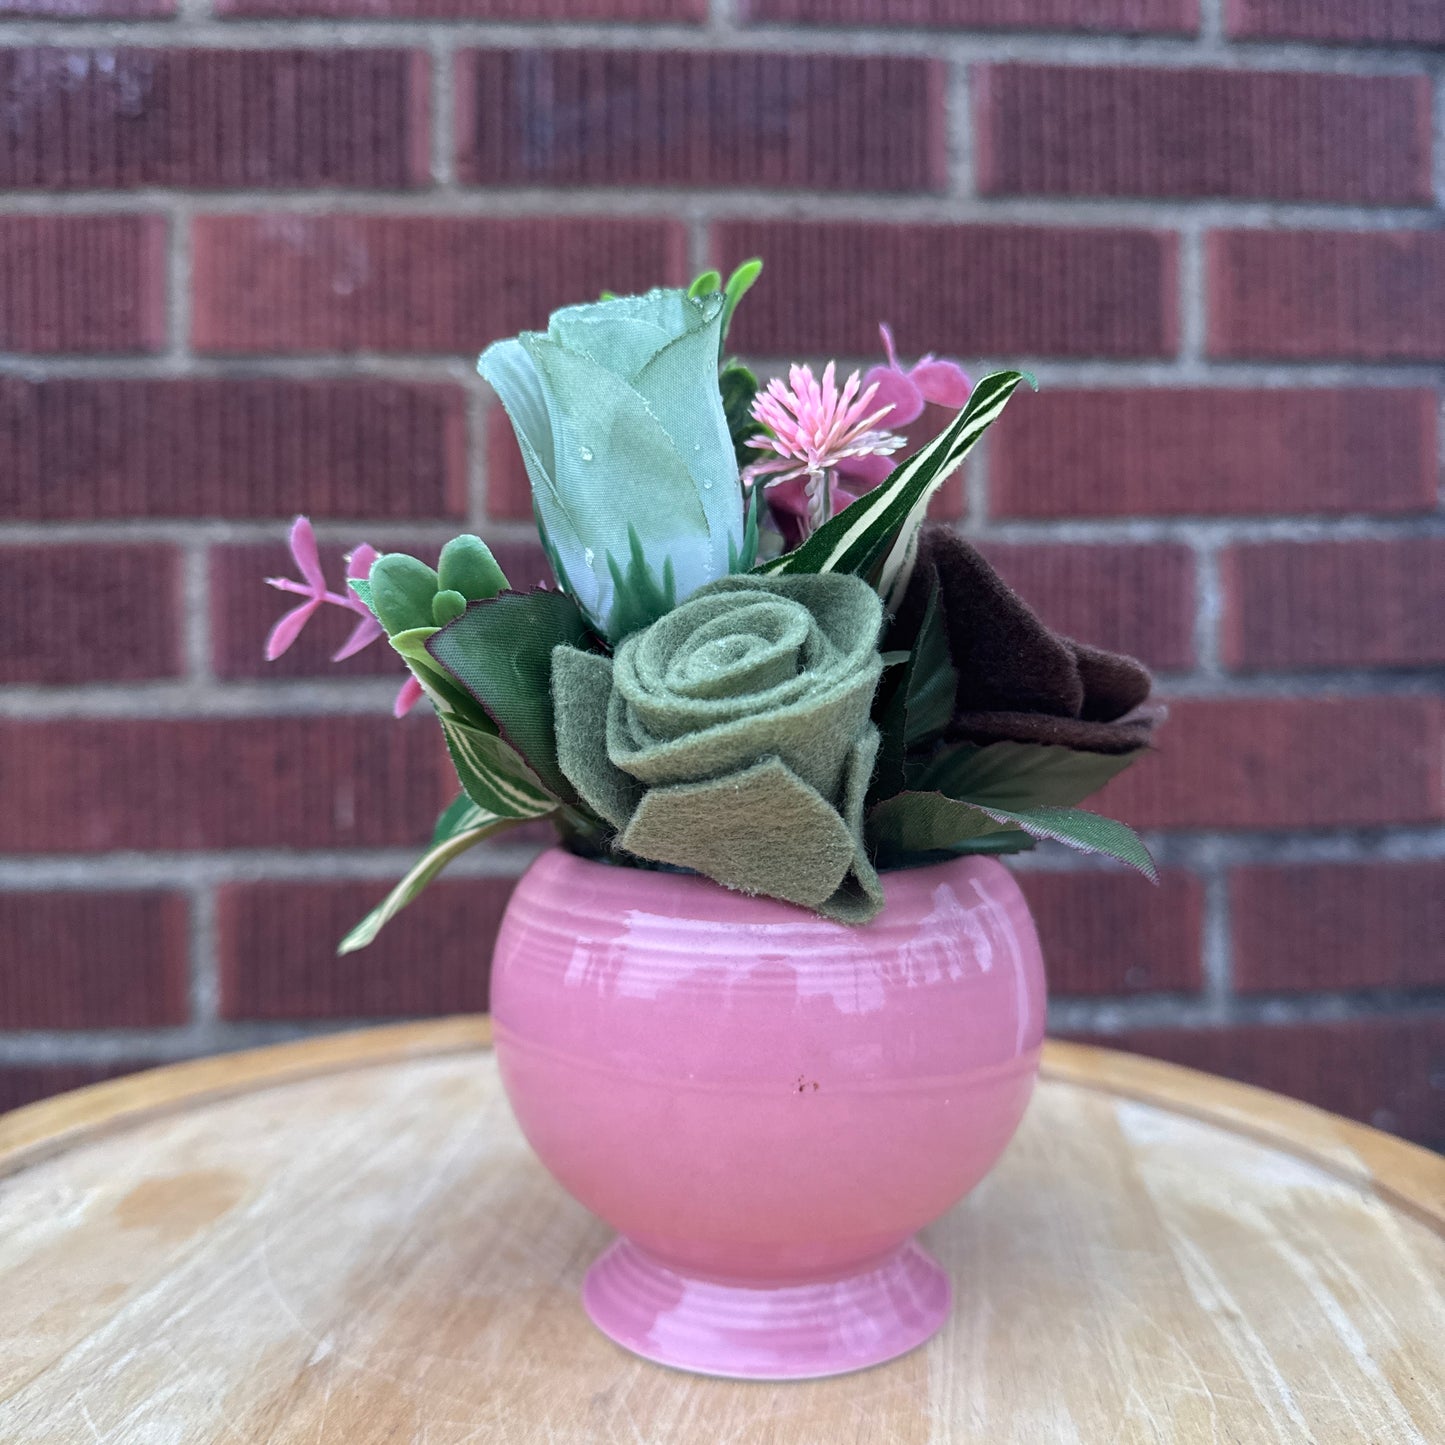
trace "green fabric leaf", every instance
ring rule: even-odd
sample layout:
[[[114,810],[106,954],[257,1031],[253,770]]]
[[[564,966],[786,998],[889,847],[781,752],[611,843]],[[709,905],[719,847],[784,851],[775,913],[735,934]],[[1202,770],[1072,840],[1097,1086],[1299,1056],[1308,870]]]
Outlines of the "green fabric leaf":
[[[935,791],[974,803],[1012,809],[1045,806],[1071,807],[1096,792],[1138,757],[1143,750],[1114,755],[1078,751],[1064,747],[1004,741],[982,746],[960,744],[944,750],[910,777],[909,786],[920,791]]]
[[[1004,371],[984,377],[974,388],[965,407],[941,433],[873,489],[832,518],[795,549],[763,565],[760,570],[769,574],[845,572],[868,579],[892,606],[908,579],[918,533],[932,495],[962,462],[982,434],[1000,414],[1020,382],[1031,379],[1024,372]]]
[[[555,810],[559,800],[549,792],[523,760],[491,727],[478,728],[449,713],[438,713],[439,719],[453,764],[465,791],[480,808],[499,816],[521,818],[541,817]]]
[[[437,568],[440,588],[457,592],[467,601],[490,599],[509,586],[508,580],[490,550],[479,536],[464,534],[451,539],[442,549]]]
[[[661,581],[654,577],[635,526],[628,526],[629,560],[625,573],[610,554],[606,560],[613,583],[613,599],[609,631],[614,645],[633,633],[650,625],[677,605],[672,558],[664,558]]]
[[[487,723],[486,715],[471,697],[431,656],[425,644],[438,630],[435,626],[429,625],[393,634],[389,639],[390,645],[400,655],[423,688],[439,714],[453,713],[476,723]]]
[[[589,632],[576,603],[565,593],[538,589],[527,593],[505,592],[492,600],[471,602],[465,613],[426,641],[428,654],[476,700],[550,793],[568,802],[577,802],[577,795],[558,765],[551,688],[552,651],[561,643],[585,650]],[[600,733],[600,717],[593,724]]]
[[[388,553],[377,558],[370,571],[369,579],[372,601],[378,619],[389,634],[433,625],[432,603],[438,589],[438,574],[420,560],[403,553]]]
[[[436,593],[432,605],[432,616],[436,627],[442,627],[462,614],[466,610],[467,599],[460,591],[445,589]]]
[[[873,790],[880,798],[902,790],[906,785],[906,763],[910,750],[928,746],[940,737],[951,719],[958,679],[951,662],[940,609],[937,586],[930,594],[915,643],[886,703],[878,716],[882,737],[878,773]]]
[[[1033,837],[1055,840],[1084,852],[1106,854],[1130,865],[1157,884],[1158,876],[1152,857],[1137,834],[1124,823],[1080,809],[1044,807],[1013,811],[990,807],[983,810],[997,821],[1015,824]]]
[[[338,947],[338,954],[345,955],[365,947],[373,941],[387,922],[418,896],[452,860],[489,836],[512,824],[516,819],[489,816],[479,811],[475,816],[459,809],[454,821],[466,820],[466,825],[444,838],[434,837],[433,844],[428,850],[378,905],[345,936]]]
[[[885,799],[870,810],[867,821],[868,836],[879,862],[886,865],[906,861],[911,857],[955,850],[962,843],[1005,830],[1008,825],[969,804],[932,792],[903,791]]]
[[[377,616],[375,604],[372,595],[369,580],[360,578],[348,578],[347,582],[349,587],[363,602],[371,613],[373,617]]]

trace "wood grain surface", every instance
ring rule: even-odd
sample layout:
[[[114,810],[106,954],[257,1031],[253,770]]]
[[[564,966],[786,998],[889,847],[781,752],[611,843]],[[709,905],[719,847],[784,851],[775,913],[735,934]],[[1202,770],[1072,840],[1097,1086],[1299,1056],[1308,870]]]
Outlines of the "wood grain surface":
[[[631,1358],[591,1329],[577,1302],[581,1274],[608,1234],[544,1175],[510,1119],[481,1020],[455,1020],[345,1036],[191,1064],[98,1086],[0,1118],[0,1438],[7,1445],[126,1445],[630,1442],[724,1445],[973,1445],[1184,1445],[1438,1445],[1445,1440],[1445,1161],[1375,1132],[1241,1085],[1075,1045],[1049,1045],[1044,1078],[1020,1134],[1001,1165],[970,1198],[924,1235],[956,1283],[952,1323],[924,1350],[853,1377],[797,1384],[741,1384],[688,1377]]]

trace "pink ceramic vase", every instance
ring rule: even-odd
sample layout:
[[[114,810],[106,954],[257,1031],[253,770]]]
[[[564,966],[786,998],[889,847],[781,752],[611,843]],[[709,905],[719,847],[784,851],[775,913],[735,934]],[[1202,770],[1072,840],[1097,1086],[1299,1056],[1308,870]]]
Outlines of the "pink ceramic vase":
[[[1018,884],[996,860],[975,856],[885,875],[886,908],[871,925],[850,929],[781,902],[737,894],[702,878],[608,866],[553,849],[536,860],[515,890],[497,942],[491,991],[496,1050],[504,1085],[525,1135],[562,1187],[622,1235],[590,1268],[583,1299],[592,1320],[616,1342],[652,1360],[708,1374],[771,1379],[825,1376],[885,1361],[928,1339],[951,1307],[948,1278],[912,1237],[962,1198],[994,1164],[1016,1130],[1035,1080],[1044,1027],[1045,987],[1037,936]]]

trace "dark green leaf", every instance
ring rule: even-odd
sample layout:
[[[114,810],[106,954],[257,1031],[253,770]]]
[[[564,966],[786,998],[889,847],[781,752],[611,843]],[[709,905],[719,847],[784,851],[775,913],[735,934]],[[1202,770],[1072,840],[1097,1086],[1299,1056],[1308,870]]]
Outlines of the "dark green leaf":
[[[1007,809],[1053,806],[1071,807],[1094,793],[1137,758],[1145,749],[1118,755],[1104,755],[1055,746],[1005,741],[982,746],[962,744],[944,750],[909,778],[909,786],[922,791],[937,790],[953,798]]]
[[[759,389],[757,378],[751,370],[737,361],[730,361],[721,372],[719,382],[725,416],[736,457],[740,468],[754,460],[756,452],[748,443],[750,438],[759,433],[760,427],[750,412]]]
[[[870,845],[884,864],[916,855],[950,851],[962,843],[990,834],[1004,832],[1009,825],[972,806],[933,792],[903,791],[886,798],[872,808],[867,817],[867,834]]]
[[[1147,849],[1134,831],[1122,823],[1081,809],[1044,807],[1013,811],[989,807],[982,810],[996,821],[1014,824],[1034,837],[1055,840],[1084,852],[1105,854],[1133,866],[1157,884],[1157,870]]]
[[[369,574],[371,597],[378,619],[389,635],[433,624],[432,601],[438,589],[438,573],[418,559],[403,553],[387,553],[376,559]]]
[[[875,796],[886,797],[905,788],[905,765],[910,752],[934,743],[951,720],[958,679],[950,658],[939,602],[939,589],[935,586],[929,597],[915,643],[885,705],[877,719],[881,735],[879,762],[873,786]]]
[[[454,538],[443,547],[437,568],[440,588],[458,591],[466,601],[489,599],[508,587],[508,580],[489,549],[480,537],[464,534]]]
[[[537,590],[525,593],[505,592],[491,600],[470,603],[465,614],[431,637],[425,646],[431,657],[475,699],[548,790],[557,797],[576,804],[576,794],[557,765],[550,677],[553,648],[562,643],[585,649],[591,636],[577,604],[564,592]]]

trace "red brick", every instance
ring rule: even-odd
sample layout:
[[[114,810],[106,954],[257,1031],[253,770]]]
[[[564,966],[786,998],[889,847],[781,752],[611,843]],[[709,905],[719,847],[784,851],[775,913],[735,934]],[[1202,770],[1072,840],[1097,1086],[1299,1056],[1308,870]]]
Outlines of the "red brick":
[[[387,883],[352,882],[307,884],[263,883],[228,886],[219,893],[217,912],[223,1017],[250,1020],[369,1018],[484,1011],[487,1007],[491,949],[514,878],[478,877],[437,883],[392,921],[366,950],[337,959],[336,943],[386,894]]]
[[[1445,860],[1413,862],[1327,863],[1242,867],[1230,871],[1229,884],[1235,987],[1245,993],[1331,989],[1428,988],[1445,985]]]
[[[137,1060],[129,1062],[58,1064],[50,1065],[0,1064],[0,1113],[64,1092],[88,1086],[124,1074],[148,1068],[149,1064]]]
[[[1300,359],[1335,358],[1374,361],[1435,361],[1445,358],[1445,309],[1433,303],[1445,292],[1445,233],[1437,231],[1359,232],[1251,230],[1212,232],[1206,242],[1207,294],[1209,298],[1208,350],[1215,357]]]
[[[178,675],[181,670],[180,616],[181,598],[177,553],[170,545],[66,544],[0,546],[0,567],[12,605],[4,647],[0,649],[0,683],[79,683],[138,680]]]
[[[336,663],[330,658],[348,637],[358,615],[334,606],[323,607],[308,623],[298,639],[281,658],[266,662],[262,645],[276,621],[300,599],[265,586],[263,578],[275,575],[295,576],[295,565],[284,543],[220,545],[210,551],[212,662],[217,676],[227,680],[375,676],[392,677],[400,684],[406,668],[395,652],[380,638],[352,657]],[[551,580],[550,570],[539,541],[492,542],[491,546],[513,586],[524,589]],[[392,549],[383,535],[359,531],[353,545],[323,544],[320,549],[323,568],[333,590],[340,590],[344,575],[343,555],[364,540],[384,551]],[[397,547],[435,565],[440,546],[407,542]]]
[[[1198,0],[740,0],[746,19],[802,23],[869,25],[894,29],[903,26],[1060,31],[1195,34],[1199,23]]]
[[[1406,46],[1445,45],[1445,11],[1436,0],[1225,0],[1225,27],[1231,37],[1252,39],[1281,38],[1343,43],[1375,43]]]
[[[1137,877],[1093,870],[1057,873],[1028,870],[1017,874],[1039,930],[1051,992],[1058,995],[1116,995],[1164,991],[1197,992],[1201,986],[1202,888],[1197,878],[1177,870],[1164,870],[1157,890]]]
[[[165,219],[158,215],[0,216],[0,350],[32,353],[145,352],[160,350],[166,340]]]
[[[0,50],[0,87],[7,95],[8,144],[0,150],[0,187],[57,189],[153,186],[224,188],[353,186],[392,189],[429,181],[429,58],[422,50],[58,49]]]
[[[1187,547],[1173,544],[1143,545],[1126,543],[1011,545],[989,543],[983,549],[1006,581],[1030,603],[1050,625],[1081,640],[1139,657],[1151,666],[1166,671],[1186,670],[1194,665],[1193,635],[1195,607],[1193,556]]]
[[[748,52],[509,48],[462,52],[456,70],[458,174],[466,182],[493,185],[737,186],[824,190],[915,191],[943,189],[947,179],[944,128],[945,70],[940,62],[913,57],[779,54],[772,50]],[[888,109],[888,125],[876,124],[882,108]]]
[[[1440,822],[1445,816],[1445,788],[1440,761],[1445,738],[1445,704],[1433,697],[1360,696],[1315,698],[1175,699],[1157,739],[1158,756],[1143,759],[1109,786],[1099,800],[1098,811],[1118,815],[1139,827],[1194,829],[1357,827]]]
[[[6,964],[0,971],[0,1029],[89,1029],[178,1025],[188,1017],[188,915],[185,899],[177,894],[151,891],[92,893],[65,891],[0,893],[0,953]]]
[[[171,17],[177,12],[177,0],[0,0],[0,17],[66,20],[92,18],[123,20],[139,20]]]
[[[1313,543],[1275,542],[1236,546],[1225,553],[1221,563],[1226,601],[1222,631],[1224,660],[1231,668],[1246,671],[1286,668],[1310,669],[1347,667],[1416,668],[1445,665],[1445,536]]]
[[[1202,69],[1006,64],[976,67],[974,81],[978,186],[986,194],[1221,197],[1387,204],[1430,203],[1433,199],[1431,168],[1431,82],[1426,74],[1377,76]]]
[[[707,0],[218,0],[217,11],[223,15],[293,18],[308,16],[402,19],[421,18],[533,22],[549,20],[604,21],[656,21],[699,22],[707,19]]]
[[[1438,485],[1437,438],[1438,395],[1428,389],[1162,389],[1052,390],[1016,396],[1006,417],[988,434],[990,509],[994,516],[1034,518],[1154,515],[1252,515],[1367,512],[1390,514],[1434,511]]]
[[[371,380],[65,378],[39,381],[0,377],[0,513],[17,519],[52,520],[139,517],[286,517],[301,511],[318,517],[435,518],[463,515],[466,504],[467,472],[464,395],[460,387]]]
[[[878,322],[890,322],[906,355],[930,350],[966,356],[1167,356],[1176,351],[1176,250],[1173,236],[1147,230],[1075,229],[1000,225],[888,224],[860,222],[731,221],[715,227],[713,255],[730,265],[752,254],[765,257],[768,269],[739,312],[731,340],[743,352],[779,358],[829,354],[865,358],[878,354]]]
[[[1263,1087],[1428,1143],[1445,1143],[1445,1056],[1445,1014],[1432,1012],[1344,1021],[1131,1031],[1120,1036],[1090,1038],[1091,1042],[1142,1053]]]
[[[682,223],[664,220],[581,217],[510,219],[276,214],[261,216],[206,216],[194,221],[194,344],[202,350],[231,353],[279,351],[346,352],[361,350],[472,355],[494,340],[528,327],[544,327],[549,312],[560,305],[592,299],[604,288],[626,293],[681,280],[687,268]]]
[[[435,721],[419,712],[402,723],[383,715],[323,717],[10,721],[0,722],[0,851],[24,853],[86,853],[138,849],[179,850],[261,847],[315,848],[414,844],[428,836],[438,810],[457,791]]]

